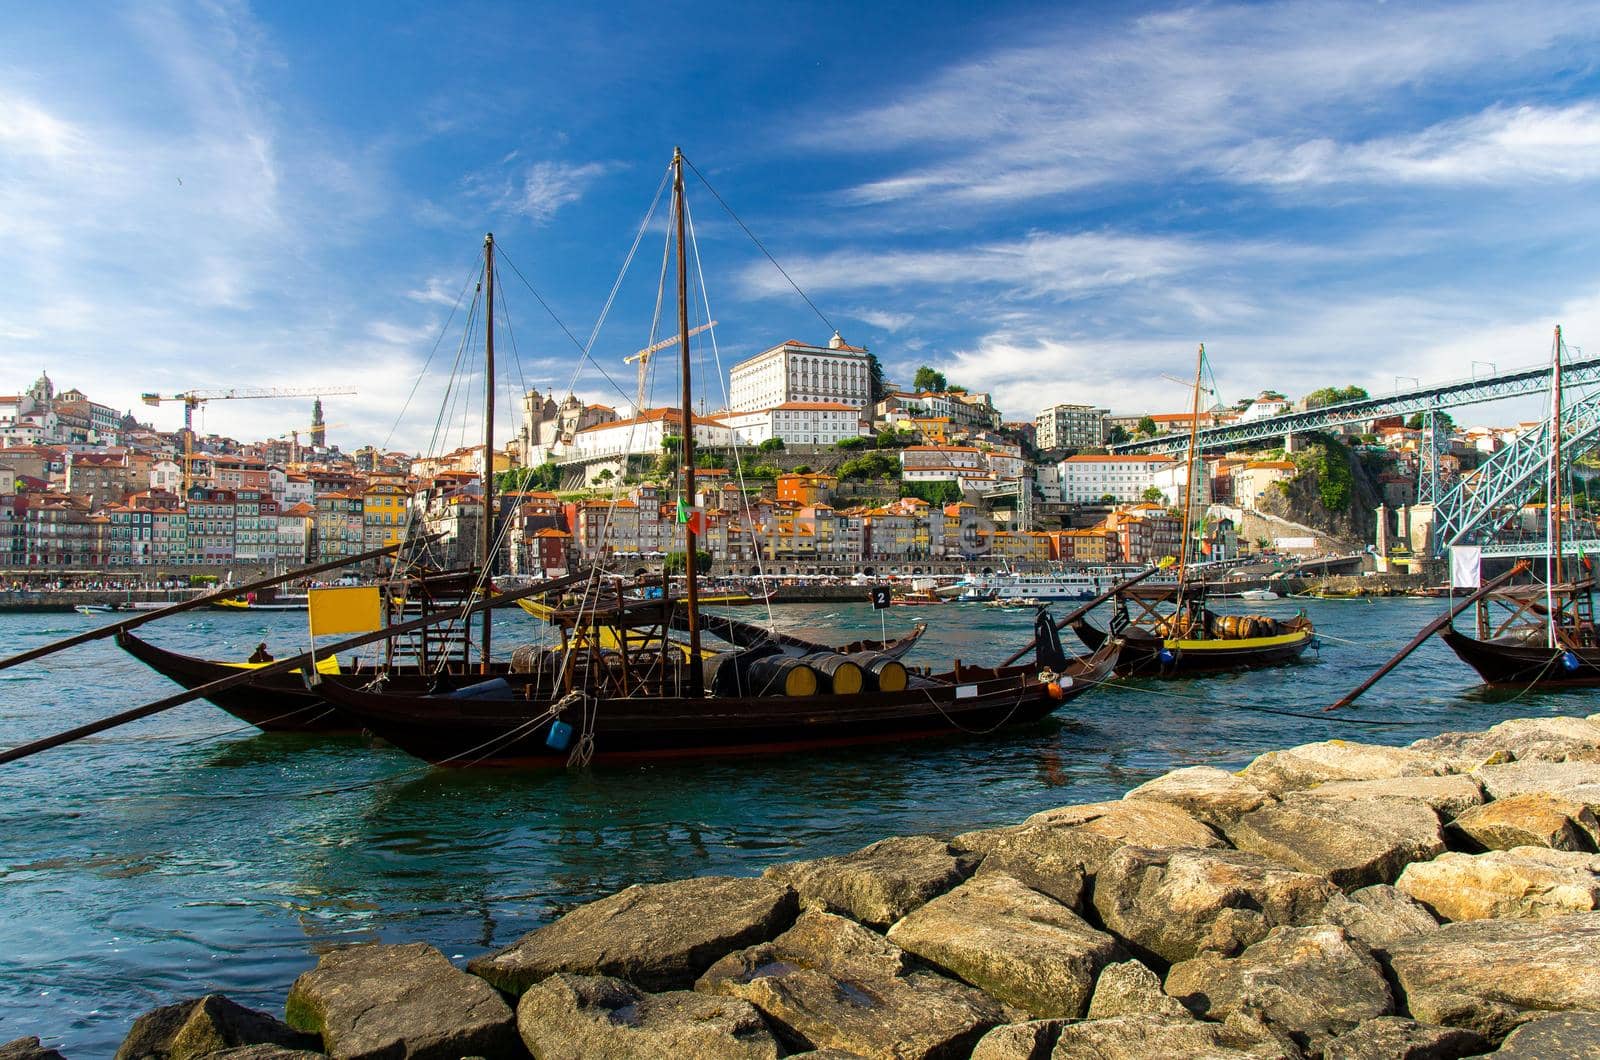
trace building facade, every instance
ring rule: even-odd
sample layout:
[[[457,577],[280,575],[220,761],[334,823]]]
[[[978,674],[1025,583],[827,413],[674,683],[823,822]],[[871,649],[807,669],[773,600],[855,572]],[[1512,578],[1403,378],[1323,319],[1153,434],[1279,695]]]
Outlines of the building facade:
[[[734,412],[751,412],[774,408],[792,402],[836,402],[860,411],[869,405],[871,395],[870,368],[867,348],[848,346],[836,332],[826,346],[812,346],[792,339],[734,365],[730,373],[729,406]]]
[[[1045,409],[1039,413],[1035,423],[1035,444],[1041,450],[1095,447],[1104,445],[1106,428],[1105,423],[1109,410],[1081,404],[1058,404]]]

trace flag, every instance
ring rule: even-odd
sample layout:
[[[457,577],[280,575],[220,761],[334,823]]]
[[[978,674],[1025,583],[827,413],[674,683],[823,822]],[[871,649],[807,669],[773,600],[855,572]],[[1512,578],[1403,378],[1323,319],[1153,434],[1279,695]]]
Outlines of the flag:
[[[708,517],[702,508],[696,507],[688,509],[685,525],[688,532],[696,536],[703,536],[707,531],[709,526]]]
[[[1481,546],[1450,546],[1451,582],[1453,588],[1478,588],[1481,584]]]
[[[685,497],[681,496],[677,499],[676,510],[676,521],[681,524],[688,522],[688,518],[689,508]]]
[[[308,620],[312,636],[367,633],[378,630],[382,625],[382,606],[379,586],[365,586],[329,588],[313,588],[308,591]]]
[[[1578,549],[1578,557],[1583,570],[1587,573],[1592,572],[1593,568],[1593,561],[1586,553],[1581,543]]]

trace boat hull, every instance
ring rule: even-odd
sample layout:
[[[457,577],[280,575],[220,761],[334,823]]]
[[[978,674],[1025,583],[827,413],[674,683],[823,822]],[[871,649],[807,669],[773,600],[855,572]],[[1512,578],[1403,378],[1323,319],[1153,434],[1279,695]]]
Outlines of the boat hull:
[[[1487,684],[1547,688],[1600,686],[1600,650],[1592,648],[1554,649],[1544,646],[1483,641],[1447,627],[1439,635],[1461,660],[1473,668]],[[1577,665],[1569,669],[1560,658],[1569,652]]]
[[[1122,677],[1179,677],[1272,667],[1296,661],[1315,640],[1314,631],[1307,629],[1270,637],[1192,641],[1167,641],[1143,630],[1131,628],[1123,632],[1124,642],[1115,673]],[[1074,632],[1092,651],[1104,643],[1109,635],[1084,619],[1073,623]]]

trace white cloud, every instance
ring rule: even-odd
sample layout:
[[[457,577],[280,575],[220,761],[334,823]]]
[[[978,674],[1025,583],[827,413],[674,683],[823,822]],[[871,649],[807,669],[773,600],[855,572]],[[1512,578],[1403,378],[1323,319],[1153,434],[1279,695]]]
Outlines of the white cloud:
[[[857,311],[853,314],[856,318],[873,327],[890,332],[896,332],[910,325],[915,319],[914,314],[881,310],[864,309]]]
[[[510,176],[494,173],[479,173],[468,178],[468,187],[491,192],[496,209],[515,211],[539,226],[548,224],[562,208],[580,200],[594,181],[611,170],[612,166],[602,162],[576,164],[553,161],[540,161],[523,167],[520,172]],[[506,158],[507,164],[517,156],[514,152]]]

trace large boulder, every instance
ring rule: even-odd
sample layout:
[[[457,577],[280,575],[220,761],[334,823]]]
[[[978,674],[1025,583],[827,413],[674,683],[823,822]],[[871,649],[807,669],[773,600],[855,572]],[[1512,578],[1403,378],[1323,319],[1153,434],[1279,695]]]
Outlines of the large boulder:
[[[1037,1019],[1083,1016],[1100,969],[1120,954],[1119,944],[1109,935],[1090,926],[1066,906],[1005,875],[980,876],[910,913],[889,930],[887,939]]]
[[[1431,755],[1408,749],[1338,740],[1329,740],[1266,753],[1258,757],[1238,775],[1256,786],[1279,796],[1327,782],[1369,780],[1414,776],[1439,776],[1449,771],[1447,765]]]
[[[695,1057],[710,1060],[775,1060],[784,1053],[758,1011],[746,1001],[688,991],[648,994],[621,979],[557,973],[524,993],[517,1006],[517,1026],[524,1044],[538,1060],[582,1060],[599,1055],[613,1060],[655,1060],[660,1057]]]
[[[1386,798],[1344,801],[1296,794],[1277,804],[1244,816],[1225,831],[1235,846],[1304,871],[1324,875],[1341,888],[1349,890],[1379,883],[1392,883],[1403,867],[1410,862],[1432,858],[1446,849],[1437,814],[1427,803],[1408,799]]]
[[[1392,945],[1387,962],[1412,1017],[1425,1022],[1468,1027],[1496,1042],[1517,1025],[1547,1013],[1600,1008],[1600,918],[1590,914],[1574,914],[1556,918],[1478,920],[1444,925],[1436,931]]]
[[[325,954],[315,968],[296,978],[286,1000],[286,1020],[292,1027],[321,1036],[324,1051],[335,1058],[417,1060],[478,1055],[489,1058],[517,1056],[521,1052],[511,1008],[496,990],[480,979],[458,970],[435,948],[421,943],[401,945],[372,944],[347,947]]]
[[[1431,932],[1438,928],[1439,920],[1428,908],[1393,886],[1380,884],[1355,890],[1347,895],[1338,895],[1328,903],[1317,922],[1342,927],[1351,938],[1364,942],[1381,959],[1391,945],[1400,940]]]
[[[1197,1060],[1280,1060],[1286,1054],[1274,1044],[1239,1037],[1224,1025],[1187,1018],[1156,1016],[1120,1016],[1077,1023],[1064,1027],[1058,1039],[1051,1060],[1147,1060],[1154,1057],[1182,1057]]]
[[[240,1005],[220,993],[210,995],[157,1008],[137,1018],[116,1054],[116,1060],[183,1060],[240,1046],[273,1045],[291,1049],[315,1049],[321,1044],[317,1036],[298,1031],[272,1016]]]
[[[236,1047],[216,1052],[204,1054],[202,1060],[326,1060],[326,1054],[319,1051],[298,1050],[275,1045],[262,1044]]]
[[[978,877],[1001,874],[1020,880],[1032,888],[1076,910],[1084,909],[1090,864],[1097,864],[1104,855],[1105,841],[1102,837],[1067,828],[1040,825],[1006,829],[992,836],[977,872]]]
[[[730,954],[712,965],[696,984],[696,991],[744,999],[757,1006],[792,1046],[841,1049],[871,1058],[919,1060],[967,1055],[986,1031],[1006,1020],[1002,1006],[983,992],[922,968],[894,943],[845,918],[812,909],[802,914],[790,930],[771,941]]]
[[[1175,805],[1201,822],[1219,828],[1276,800],[1273,795],[1238,775],[1213,766],[1192,766],[1175,770],[1131,790],[1122,797],[1127,800],[1149,800]]]
[[[1050,1019],[1000,1025],[986,1033],[973,1050],[970,1060],[1049,1060],[1056,1043],[1068,1021],[1060,1019]]]
[[[785,884],[754,878],[700,877],[654,885],[634,886],[577,909],[500,950],[469,962],[468,970],[514,997],[555,972],[617,976],[648,990],[686,989],[711,963],[729,951],[772,938],[792,924],[798,911],[796,893]]]
[[[64,1056],[55,1049],[44,1046],[38,1036],[30,1036],[15,1039],[0,1045],[0,1060],[65,1060]]]
[[[1236,1012],[1251,1012],[1271,1026],[1283,1029],[1301,1043],[1316,1046],[1366,1020],[1393,1013],[1395,1003],[1381,967],[1364,945],[1349,938],[1342,929],[1330,926],[1280,927],[1233,959],[1210,953],[1175,965],[1168,973],[1164,989],[1198,1014],[1211,1019],[1225,1019]]]
[[[1600,761],[1600,724],[1591,719],[1567,717],[1513,719],[1504,721],[1483,732],[1453,732],[1414,742],[1409,748],[1446,760],[1457,771],[1468,772],[1492,761]]]
[[[1451,1060],[1480,1054],[1490,1049],[1490,1044],[1482,1035],[1468,1029],[1425,1024],[1399,1016],[1384,1016],[1364,1021],[1354,1029],[1334,1039],[1324,1049],[1323,1060]]]
[[[1482,766],[1473,772],[1488,796],[1496,800],[1522,794],[1539,793],[1560,794],[1593,804],[1593,800],[1585,800],[1575,789],[1600,785],[1600,762],[1528,760],[1496,763]]]
[[[1161,979],[1148,967],[1134,959],[1110,964],[1102,969],[1089,1004],[1087,1019],[1101,1019],[1123,1016],[1153,1015],[1180,1018],[1188,1016],[1188,1011],[1180,1002],[1164,993]]]
[[[1600,822],[1585,803],[1548,792],[1531,792],[1507,797],[1468,810],[1455,817],[1447,829],[1451,835],[1473,850],[1505,850],[1522,846],[1542,846],[1564,851],[1593,851],[1600,847]]]
[[[1430,907],[1445,920],[1458,921],[1503,917],[1550,917],[1600,908],[1600,856],[1529,846],[1480,854],[1446,853],[1433,860],[1408,865],[1397,882],[1397,888]]]
[[[1569,1012],[1533,1020],[1520,1026],[1509,1035],[1495,1055],[1523,1060],[1545,1060],[1558,1057],[1600,1057],[1600,1014],[1585,1012]]]
[[[864,924],[886,927],[937,895],[945,893],[972,874],[979,859],[968,854],[954,852],[945,840],[922,836],[888,838],[846,855],[772,865],[763,874],[763,879],[794,887],[804,906],[848,916]]]
[[[1246,851],[1178,849],[1166,851],[1124,846],[1108,859],[1095,883],[1094,904],[1104,926],[1121,938],[1168,963],[1185,960],[1207,950],[1232,954],[1265,937],[1274,927],[1312,923],[1339,890],[1325,878],[1293,870]]]
[[[1352,781],[1332,781],[1305,790],[1306,796],[1346,800],[1363,800],[1375,798],[1402,798],[1419,800],[1428,804],[1447,820],[1484,802],[1483,792],[1476,780],[1469,776],[1453,774],[1444,776],[1421,776]]]

